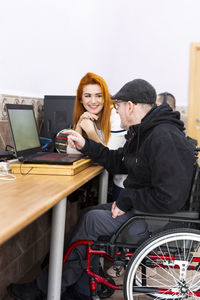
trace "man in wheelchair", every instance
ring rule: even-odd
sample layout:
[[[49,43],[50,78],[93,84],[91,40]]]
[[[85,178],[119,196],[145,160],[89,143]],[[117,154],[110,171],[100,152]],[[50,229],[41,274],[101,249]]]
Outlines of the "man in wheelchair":
[[[133,299],[135,293],[147,294],[156,299],[183,299],[191,295],[197,297],[200,286],[200,276],[195,274],[197,280],[192,277],[188,279],[186,274],[188,270],[198,273],[200,261],[193,262],[194,253],[198,252],[200,238],[194,229],[189,230],[184,227],[193,227],[190,220],[196,218],[195,226],[198,226],[198,217],[191,211],[191,215],[186,215],[181,211],[189,210],[188,201],[196,168],[195,148],[186,138],[184,132],[184,125],[180,118],[179,112],[173,110],[166,104],[159,106],[155,105],[156,97],[156,92],[153,86],[145,80],[137,79],[126,83],[114,97],[114,105],[121,120],[121,127],[128,131],[124,147],[117,150],[110,150],[103,145],[83,137],[75,131],[70,130],[68,139],[70,146],[89,156],[95,161],[102,165],[112,174],[129,174],[124,182],[124,186],[116,202],[98,206],[87,212],[82,217],[70,242],[70,246],[65,255],[64,260],[61,295],[63,299],[96,299],[108,297],[116,289],[123,289],[125,299]],[[18,284],[11,284],[8,289],[11,296],[18,300],[32,299],[30,300],[45,299],[47,291],[47,269],[44,269],[34,283]],[[99,256],[102,256],[114,262],[117,276],[122,266],[126,268],[123,286],[117,285],[107,276],[103,277],[102,270],[99,271]],[[152,234],[162,229],[169,229],[164,236],[160,233],[155,238]],[[98,292],[97,282],[103,287],[109,287]],[[171,220],[177,229],[170,229]],[[99,239],[103,236],[109,236],[109,239]],[[180,226],[185,228],[180,232]]]

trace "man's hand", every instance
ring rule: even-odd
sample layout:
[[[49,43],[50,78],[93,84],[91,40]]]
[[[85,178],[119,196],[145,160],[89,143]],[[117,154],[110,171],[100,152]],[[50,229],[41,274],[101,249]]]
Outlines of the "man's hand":
[[[72,148],[79,150],[80,150],[84,147],[85,143],[85,139],[82,136],[82,135],[77,132],[73,130],[67,130],[63,133],[67,133],[68,135],[68,145]]]
[[[125,212],[119,209],[116,204],[116,200],[115,202],[113,202],[111,210],[112,216],[114,218],[116,218],[117,217],[125,214]]]

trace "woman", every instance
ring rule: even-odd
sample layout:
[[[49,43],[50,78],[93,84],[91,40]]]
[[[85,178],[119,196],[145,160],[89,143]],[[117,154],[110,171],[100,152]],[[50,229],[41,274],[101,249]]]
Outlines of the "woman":
[[[110,135],[111,127],[110,122],[111,108],[112,110],[111,104],[112,106],[110,95],[106,83],[103,78],[93,73],[87,73],[81,80],[78,87],[76,99],[74,109],[74,129],[80,133],[89,137],[97,142],[100,142],[107,145]]]
[[[113,107],[107,85],[104,79],[98,75],[91,73],[87,73],[81,80],[78,87],[77,92],[74,108],[73,119],[74,117],[74,125],[73,129],[85,136],[97,142],[101,143],[105,145],[111,149],[116,149],[123,146],[125,142],[124,136],[126,133],[126,131],[120,127],[120,119],[118,115]],[[115,201],[123,185],[126,175],[113,175],[113,191],[112,200]],[[67,153],[74,153],[75,150],[67,146]]]
[[[113,108],[112,102],[110,96],[107,85],[104,79],[98,75],[91,73],[87,73],[81,80],[78,87],[77,92],[74,108],[73,119],[74,117],[74,124],[73,129],[78,132],[82,135],[87,137],[97,142],[101,143],[105,145],[111,149],[116,149],[123,146],[125,142],[125,137],[126,131],[120,127],[120,120],[119,116]],[[116,201],[118,196],[120,192],[123,187],[123,182],[127,176],[122,174],[113,175],[112,201]],[[107,271],[110,276],[115,277],[116,273],[111,266]],[[75,150],[67,146],[67,153],[74,153]],[[120,275],[123,274],[123,269],[120,273]]]

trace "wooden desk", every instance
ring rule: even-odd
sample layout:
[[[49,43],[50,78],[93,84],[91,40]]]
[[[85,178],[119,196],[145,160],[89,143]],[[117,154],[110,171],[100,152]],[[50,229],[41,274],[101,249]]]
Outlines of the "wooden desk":
[[[60,294],[62,267],[62,262],[64,237],[66,206],[67,204],[66,197],[87,182],[104,171],[102,166],[91,166],[79,173],[73,176],[38,175],[24,175],[16,174],[16,181],[0,181],[0,244],[1,244],[10,238],[40,216],[53,207],[52,226],[50,253],[49,280],[48,285],[48,300],[56,299],[56,300],[60,299]],[[103,189],[102,179],[101,175],[100,188]],[[101,191],[100,195],[105,195],[105,191]],[[99,203],[103,203],[103,199],[99,199]]]

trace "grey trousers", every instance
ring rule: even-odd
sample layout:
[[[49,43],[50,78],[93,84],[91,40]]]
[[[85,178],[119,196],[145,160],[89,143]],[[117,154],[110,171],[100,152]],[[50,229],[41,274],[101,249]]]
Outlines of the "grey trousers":
[[[117,231],[120,226],[131,217],[133,216],[133,212],[128,212],[125,214],[114,219],[111,214],[111,210],[112,202],[107,204],[99,205],[85,212],[78,223],[71,239],[69,245],[74,242],[80,240],[91,240],[96,241],[99,237],[105,235],[110,236]],[[80,289],[81,289],[81,280],[85,281],[85,276],[82,277],[83,273],[83,269],[79,268],[73,268],[64,264],[63,268],[61,288],[61,295],[67,287],[79,282]],[[48,271],[48,267],[45,267],[40,274],[37,279],[37,284],[40,289],[46,294],[47,293]],[[80,257],[85,260],[86,254],[86,246],[79,246],[78,249],[74,249],[70,255],[68,259],[71,260],[79,259]],[[98,258],[96,255],[92,262],[93,270],[96,272],[98,268]],[[87,292],[81,291],[86,294]],[[82,286],[85,286],[85,282],[84,284]]]

